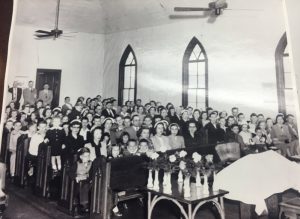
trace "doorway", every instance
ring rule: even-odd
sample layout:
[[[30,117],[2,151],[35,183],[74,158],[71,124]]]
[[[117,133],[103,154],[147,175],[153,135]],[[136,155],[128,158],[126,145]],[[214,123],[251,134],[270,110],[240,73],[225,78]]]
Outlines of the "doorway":
[[[45,83],[49,84],[49,89],[53,91],[53,98],[51,106],[53,108],[59,106],[60,91],[61,77],[61,70],[55,69],[37,69],[36,82],[36,87],[38,94],[39,92],[39,91],[43,90],[43,86]]]

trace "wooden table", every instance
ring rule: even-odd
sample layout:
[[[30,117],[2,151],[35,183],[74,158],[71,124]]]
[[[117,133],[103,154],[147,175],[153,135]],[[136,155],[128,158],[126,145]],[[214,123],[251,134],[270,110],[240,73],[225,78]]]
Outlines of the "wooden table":
[[[281,218],[283,213],[284,213],[285,217],[287,217],[291,219],[297,219],[300,214],[300,198],[297,197],[284,202],[280,203],[280,208],[279,219]]]
[[[172,183],[172,193],[168,194],[164,193],[164,189],[162,185],[160,185],[159,189],[155,190],[151,188],[147,188],[146,190],[148,193],[148,219],[151,219],[152,212],[155,206],[159,201],[164,200],[168,200],[173,202],[180,210],[182,214],[185,219],[194,219],[196,214],[200,207],[209,202],[214,204],[218,211],[221,217],[221,219],[225,219],[224,203],[223,199],[224,195],[228,194],[229,192],[223,190],[219,190],[215,191],[211,190],[208,192],[203,191],[202,187],[196,187],[194,183],[191,184],[191,197],[185,199],[183,192],[183,184],[178,184],[177,181]],[[187,206],[187,210],[185,210],[185,206]]]

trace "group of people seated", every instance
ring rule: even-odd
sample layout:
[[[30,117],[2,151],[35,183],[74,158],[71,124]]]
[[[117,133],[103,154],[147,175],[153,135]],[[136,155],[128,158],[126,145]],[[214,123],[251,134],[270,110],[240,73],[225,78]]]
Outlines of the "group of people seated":
[[[79,97],[73,107],[70,97],[65,97],[65,103],[60,107],[51,108],[51,104],[45,103],[39,98],[34,104],[25,103],[19,110],[13,101],[6,107],[4,118],[5,122],[1,151],[0,161],[7,163],[8,174],[13,181],[16,169],[16,154],[17,146],[27,138],[29,142],[27,157],[29,163],[28,170],[28,177],[33,185],[36,173],[38,152],[41,145],[51,145],[51,165],[53,172],[59,175],[64,164],[68,161],[72,164],[73,177],[80,186],[78,190],[83,211],[88,211],[88,199],[86,191],[90,176],[92,161],[101,156],[113,159],[122,156],[129,156],[145,154],[155,151],[164,153],[168,150],[195,147],[208,146],[214,148],[217,144],[225,142],[235,142],[239,143],[242,155],[256,152],[260,149],[266,150],[275,146],[283,156],[291,156],[300,154],[298,138],[298,132],[294,116],[290,114],[286,115],[278,114],[275,119],[265,118],[263,114],[252,113],[248,121],[236,106],[232,108],[230,114],[225,111],[219,111],[209,107],[205,109],[195,109],[191,107],[175,106],[171,103],[164,105],[159,102],[153,101],[143,104],[142,100],[126,101],[124,105],[118,107],[114,98],[103,98],[99,95],[94,98]],[[114,210],[117,216],[119,211]]]

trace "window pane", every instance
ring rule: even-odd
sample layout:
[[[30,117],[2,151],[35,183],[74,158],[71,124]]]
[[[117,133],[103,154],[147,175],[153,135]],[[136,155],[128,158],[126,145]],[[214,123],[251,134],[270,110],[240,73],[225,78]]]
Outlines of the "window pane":
[[[128,91],[130,90],[126,89],[123,89],[123,103],[125,103],[128,99],[129,101],[128,95]]]
[[[196,108],[202,111],[206,109],[206,108],[205,104],[206,106],[205,102],[199,102],[198,101],[197,106]]]
[[[283,58],[284,72],[291,72],[291,65],[290,60],[288,56],[284,56]]]
[[[135,68],[133,65],[131,68],[131,88],[134,88],[135,86]]]
[[[132,67],[127,66],[126,68],[125,66],[124,77],[124,88],[129,88],[130,86],[130,68]]]
[[[199,57],[199,60],[205,60],[205,57],[203,52],[202,52]]]
[[[206,90],[204,89],[198,89],[197,92],[197,102],[200,103],[204,103],[204,107],[205,105],[205,99],[206,95],[204,94],[206,94]]]
[[[189,88],[197,88],[197,76],[189,76]]]
[[[134,89],[130,89],[129,92],[129,99],[130,101],[134,101]]]
[[[195,103],[196,101],[196,94],[197,90],[195,89],[188,89],[188,103],[190,104],[191,103]]]
[[[204,76],[205,72],[205,68],[206,62],[199,62],[197,63],[198,65],[198,74],[202,75],[203,74]]]
[[[197,71],[198,73],[197,68],[197,62],[192,62],[194,63],[189,63],[189,75],[195,75],[193,76],[197,75]]]
[[[205,88],[206,87],[205,84],[205,75],[198,75],[198,88]]]
[[[292,80],[292,76],[291,73],[285,73],[284,76],[285,84],[285,88],[293,88]]]
[[[285,49],[284,54],[289,54],[288,44]]]
[[[133,59],[133,55],[132,52],[130,52],[126,61],[126,65],[130,65],[131,64]]]

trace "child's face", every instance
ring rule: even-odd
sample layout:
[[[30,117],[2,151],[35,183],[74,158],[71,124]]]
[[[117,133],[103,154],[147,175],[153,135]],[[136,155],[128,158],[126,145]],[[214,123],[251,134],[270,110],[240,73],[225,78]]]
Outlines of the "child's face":
[[[59,127],[61,122],[59,118],[54,118],[52,123],[53,125],[53,127]]]
[[[142,142],[139,144],[140,152],[145,153],[148,151],[148,144],[146,142]]]
[[[262,136],[262,131],[261,130],[257,130],[256,133],[257,136],[260,137]]]
[[[120,155],[120,150],[118,146],[113,146],[112,149],[112,155],[114,158],[118,157],[119,153]]]
[[[90,153],[88,152],[86,152],[82,154],[81,153],[80,158],[84,164],[85,163],[88,162],[90,159]]]
[[[129,152],[129,153],[134,154],[136,153],[138,148],[137,147],[136,142],[131,141],[130,143],[129,141],[129,144],[127,148]]]

